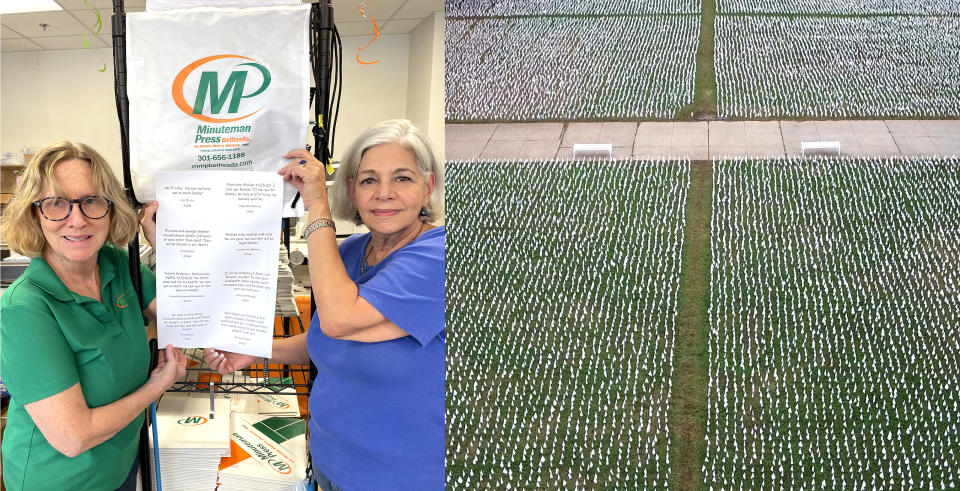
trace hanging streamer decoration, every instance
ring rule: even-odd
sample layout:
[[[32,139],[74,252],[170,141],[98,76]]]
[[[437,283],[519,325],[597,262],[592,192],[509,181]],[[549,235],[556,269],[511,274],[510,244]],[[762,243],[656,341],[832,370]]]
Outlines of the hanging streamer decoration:
[[[94,32],[95,35],[100,33],[103,27],[101,14],[99,8],[93,7],[96,15],[96,20],[94,24],[91,28]],[[82,43],[85,48],[92,49],[88,42],[85,34],[81,32]],[[105,62],[102,62],[102,67],[97,71],[102,72],[106,72],[106,66]],[[87,7],[87,0],[84,0],[84,6]]]
[[[360,52],[368,48],[379,36],[379,28],[375,19],[373,17],[366,15],[367,2],[363,1],[357,7],[362,17],[369,20],[373,27],[368,35],[373,35],[373,38],[364,46],[358,49],[356,57],[357,62],[364,65],[371,65],[376,63],[380,60],[376,60],[371,62],[365,62],[360,59]]]

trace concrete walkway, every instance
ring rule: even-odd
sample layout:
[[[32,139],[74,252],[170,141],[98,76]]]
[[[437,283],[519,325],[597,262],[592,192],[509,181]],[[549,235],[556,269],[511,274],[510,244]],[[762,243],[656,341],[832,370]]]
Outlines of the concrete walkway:
[[[571,159],[573,143],[613,143],[615,158],[688,157],[694,160],[705,160],[722,156],[778,157],[800,155],[800,141],[840,141],[841,155],[874,157],[903,155],[918,156],[960,156],[960,120],[843,120],[839,121],[766,121],[555,123],[446,124],[446,160],[505,159]]]

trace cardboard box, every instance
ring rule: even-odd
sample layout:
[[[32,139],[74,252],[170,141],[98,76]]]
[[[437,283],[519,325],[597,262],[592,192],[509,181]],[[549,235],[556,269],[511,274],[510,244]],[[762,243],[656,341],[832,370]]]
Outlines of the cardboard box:
[[[0,193],[11,193],[14,191],[17,181],[18,176],[23,172],[24,167],[20,166],[2,166],[0,169]]]

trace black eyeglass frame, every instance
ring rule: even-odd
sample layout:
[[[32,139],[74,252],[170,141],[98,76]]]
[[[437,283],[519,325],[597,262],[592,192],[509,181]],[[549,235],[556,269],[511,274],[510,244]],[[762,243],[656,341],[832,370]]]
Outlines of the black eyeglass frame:
[[[74,204],[77,204],[80,211],[86,218],[93,220],[101,219],[109,214],[113,204],[113,201],[105,197],[96,195],[92,195],[70,200],[58,197],[49,197],[38,200],[32,203],[33,205],[37,207],[44,218],[50,221],[62,221],[68,218],[72,212]],[[63,218],[57,219],[50,219],[43,211],[42,205],[46,200],[60,199],[68,203],[70,207],[67,213]],[[101,198],[107,202],[106,212],[101,217],[92,217],[85,212],[82,205],[83,201],[90,198]]]

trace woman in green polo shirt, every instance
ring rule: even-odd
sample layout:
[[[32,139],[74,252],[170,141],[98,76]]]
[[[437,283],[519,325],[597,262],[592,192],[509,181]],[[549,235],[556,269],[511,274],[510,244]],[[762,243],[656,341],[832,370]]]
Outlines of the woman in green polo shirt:
[[[2,217],[4,238],[13,251],[33,258],[23,275],[10,286],[0,300],[0,371],[11,395],[6,432],[2,444],[4,485],[10,490],[50,489],[95,490],[134,489],[140,428],[145,408],[185,374],[186,359],[170,345],[160,352],[158,367],[148,374],[150,358],[143,317],[156,317],[155,277],[148,269],[142,268],[144,304],[149,306],[141,311],[130,277],[125,246],[137,232],[137,215],[127,202],[122,188],[99,153],[84,144],[56,142],[41,150],[28,165]],[[143,222],[146,236],[152,245],[155,229],[153,204]]]

